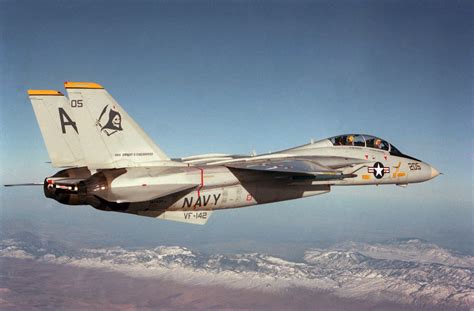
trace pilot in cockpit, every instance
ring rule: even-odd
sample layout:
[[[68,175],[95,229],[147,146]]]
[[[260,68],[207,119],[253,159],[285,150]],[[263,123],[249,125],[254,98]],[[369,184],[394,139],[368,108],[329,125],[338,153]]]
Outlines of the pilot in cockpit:
[[[380,149],[382,149],[382,143],[381,139],[376,139],[374,144],[375,148]]]
[[[353,135],[349,135],[347,138],[346,145],[353,145],[354,139]]]

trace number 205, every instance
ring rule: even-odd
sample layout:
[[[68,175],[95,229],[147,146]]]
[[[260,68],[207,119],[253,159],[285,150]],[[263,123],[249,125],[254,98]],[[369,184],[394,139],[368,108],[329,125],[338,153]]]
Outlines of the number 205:
[[[420,164],[415,162],[416,163],[408,163],[409,169],[412,170],[421,170],[421,168]]]

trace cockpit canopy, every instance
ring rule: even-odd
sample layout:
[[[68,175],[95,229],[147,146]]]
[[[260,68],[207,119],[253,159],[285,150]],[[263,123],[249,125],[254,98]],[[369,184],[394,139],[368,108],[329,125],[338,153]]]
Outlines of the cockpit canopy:
[[[373,136],[369,135],[353,134],[348,134],[346,135],[342,135],[333,137],[329,139],[334,146],[355,146],[373,148],[382,150],[387,151],[395,155],[402,153],[396,148],[383,139]]]

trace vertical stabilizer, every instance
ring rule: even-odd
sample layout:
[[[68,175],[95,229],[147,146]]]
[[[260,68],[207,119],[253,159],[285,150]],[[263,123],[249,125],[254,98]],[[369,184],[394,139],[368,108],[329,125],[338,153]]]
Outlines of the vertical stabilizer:
[[[91,168],[124,167],[151,165],[165,161],[169,161],[169,159],[128,114],[101,85],[89,82],[66,82],[65,86],[80,135],[80,139],[87,166]]]
[[[76,167],[85,165],[84,158],[79,140],[77,125],[73,119],[68,100],[61,92],[53,90],[28,90],[28,94],[31,102],[42,134],[51,162],[54,167]]]

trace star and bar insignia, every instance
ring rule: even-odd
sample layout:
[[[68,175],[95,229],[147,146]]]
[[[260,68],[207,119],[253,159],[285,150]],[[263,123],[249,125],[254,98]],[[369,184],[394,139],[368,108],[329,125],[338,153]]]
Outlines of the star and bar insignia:
[[[381,179],[384,175],[386,173],[390,173],[390,168],[388,167],[384,167],[384,165],[380,162],[376,162],[373,167],[368,167],[368,173],[373,173],[374,177],[378,179]]]

